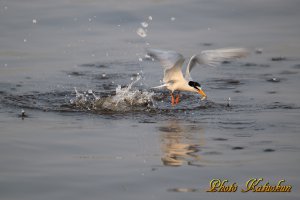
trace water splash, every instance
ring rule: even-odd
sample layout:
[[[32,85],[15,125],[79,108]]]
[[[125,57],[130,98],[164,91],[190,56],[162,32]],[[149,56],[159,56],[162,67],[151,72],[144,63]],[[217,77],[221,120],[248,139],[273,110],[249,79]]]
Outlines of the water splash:
[[[146,31],[142,28],[141,27],[137,29],[137,34],[141,37],[143,38],[147,36],[147,35]]]
[[[100,99],[90,88],[87,92],[79,93],[76,87],[74,89],[76,94],[75,98],[74,98],[70,100],[71,105],[72,105],[77,108],[91,110],[95,109],[94,108],[94,102],[98,101]]]
[[[141,25],[145,28],[147,28],[149,24],[146,22],[142,22]]]
[[[70,100],[71,105],[72,105],[83,110],[91,110],[96,112],[107,111],[112,111],[121,112],[150,109],[154,107],[153,97],[154,93],[153,92],[149,92],[145,90],[141,90],[133,87],[135,84],[141,80],[141,76],[139,76],[127,86],[123,88],[119,85],[117,87],[114,95],[107,96],[105,97],[101,97],[95,94],[92,90],[88,90],[88,92],[84,92],[82,93],[78,92],[76,88],[75,89],[76,97]]]

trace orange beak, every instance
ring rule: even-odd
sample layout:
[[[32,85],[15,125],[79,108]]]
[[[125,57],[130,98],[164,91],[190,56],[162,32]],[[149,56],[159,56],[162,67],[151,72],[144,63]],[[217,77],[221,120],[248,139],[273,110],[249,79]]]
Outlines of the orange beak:
[[[203,90],[199,88],[198,91],[199,94],[202,95],[201,101],[202,100],[206,99],[207,96]]]

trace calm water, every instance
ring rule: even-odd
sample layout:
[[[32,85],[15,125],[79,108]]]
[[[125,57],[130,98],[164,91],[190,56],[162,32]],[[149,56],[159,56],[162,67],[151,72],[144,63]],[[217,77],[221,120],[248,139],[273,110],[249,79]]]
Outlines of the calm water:
[[[19,1],[1,1],[0,8],[0,199],[188,199],[254,199],[296,199],[300,197],[299,184],[300,146],[298,142],[300,138],[300,106],[299,102],[300,44],[299,2],[295,0],[281,1],[274,0],[241,2],[236,0],[216,1],[109,1]],[[182,102],[175,107],[171,106],[168,92],[149,89],[162,80],[162,70],[158,63],[144,57],[146,47],[175,50],[188,57],[203,50],[230,47],[246,47],[252,52],[248,58],[232,62],[226,62],[217,67],[198,67],[193,70],[193,79],[200,82],[208,96],[208,101],[201,101],[198,95],[183,93]],[[242,186],[248,179],[261,177],[273,184],[283,178],[293,187],[292,193],[234,193],[230,194],[206,193],[210,180],[214,178],[228,179]],[[141,37],[135,32],[142,27],[146,30],[146,37]],[[254,49],[263,49],[259,55]],[[20,116],[23,108],[25,112],[25,117]],[[227,104],[229,96],[231,100],[229,108]]]

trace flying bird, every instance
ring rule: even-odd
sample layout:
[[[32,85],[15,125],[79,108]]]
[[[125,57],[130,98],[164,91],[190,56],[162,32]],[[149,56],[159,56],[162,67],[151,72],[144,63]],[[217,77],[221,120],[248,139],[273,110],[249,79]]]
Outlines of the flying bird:
[[[194,67],[198,64],[203,65],[215,66],[224,61],[245,57],[248,55],[248,51],[243,48],[225,48],[223,49],[209,50],[203,51],[198,55],[193,55],[190,59],[187,65],[186,69],[185,76],[183,76],[182,69],[183,64],[185,60],[182,55],[174,51],[170,51],[154,49],[147,49],[147,54],[153,58],[159,61],[163,68],[164,72],[163,85],[158,86],[152,88],[167,88],[171,93],[171,102],[173,106],[179,103],[180,94],[178,93],[175,99],[174,94],[173,96],[174,91],[185,91],[198,93],[202,96],[201,100],[207,99],[207,96],[201,87],[201,83],[194,81],[191,77],[191,72]]]

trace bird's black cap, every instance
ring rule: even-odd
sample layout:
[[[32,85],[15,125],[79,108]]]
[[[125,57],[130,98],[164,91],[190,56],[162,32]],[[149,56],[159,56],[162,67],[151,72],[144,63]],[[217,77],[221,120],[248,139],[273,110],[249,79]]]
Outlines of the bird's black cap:
[[[189,86],[193,87],[197,89],[196,87],[201,87],[201,86],[198,82],[190,81],[188,82]]]

